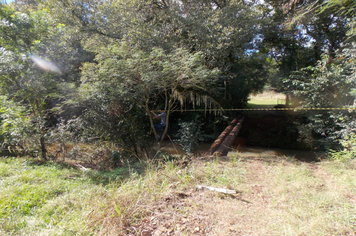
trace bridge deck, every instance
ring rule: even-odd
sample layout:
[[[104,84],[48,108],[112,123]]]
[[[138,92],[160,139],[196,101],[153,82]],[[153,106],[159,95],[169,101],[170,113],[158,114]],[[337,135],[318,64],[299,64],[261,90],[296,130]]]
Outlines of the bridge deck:
[[[219,136],[214,142],[211,147],[208,151],[208,155],[219,156],[226,156],[228,152],[229,148],[238,134],[242,125],[244,119],[243,115],[239,117],[235,118],[230,124]]]

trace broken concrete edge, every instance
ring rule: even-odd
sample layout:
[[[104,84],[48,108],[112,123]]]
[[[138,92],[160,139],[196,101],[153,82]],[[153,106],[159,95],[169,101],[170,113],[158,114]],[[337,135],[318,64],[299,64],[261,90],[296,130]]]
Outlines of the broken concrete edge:
[[[218,188],[205,186],[199,185],[197,185],[197,189],[200,190],[209,189],[207,190],[219,192],[221,193],[232,194],[236,194],[237,192],[236,190],[232,190],[224,188]]]

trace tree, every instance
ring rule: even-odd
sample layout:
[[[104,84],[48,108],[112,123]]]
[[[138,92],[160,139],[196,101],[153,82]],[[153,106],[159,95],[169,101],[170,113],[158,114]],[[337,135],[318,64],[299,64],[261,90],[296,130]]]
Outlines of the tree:
[[[32,141],[34,140],[38,141],[37,133],[33,131],[35,131],[35,126],[28,112],[25,107],[15,102],[10,100],[5,96],[0,96],[0,128],[1,126],[0,133],[1,155],[24,155],[29,154],[35,151],[37,143]]]
[[[289,15],[287,25],[300,25],[305,30],[305,34],[311,37],[314,47],[316,60],[320,60],[320,54],[327,49],[327,53],[334,58],[336,50],[337,50],[345,39],[350,13],[345,14],[343,13],[349,12],[345,9],[356,5],[349,0],[343,1],[326,0],[308,1],[303,2],[298,0],[296,1],[288,1],[283,7],[284,13]],[[340,9],[340,5],[342,5],[341,11]]]
[[[100,48],[91,48],[91,50],[96,50],[97,54],[96,58],[97,64],[92,63],[88,63],[83,66],[82,89],[84,97],[90,97],[97,89],[102,90],[104,86],[109,89],[111,94],[119,94],[145,111],[148,116],[150,113],[154,100],[162,96],[166,104],[167,116],[167,125],[162,138],[163,139],[167,132],[169,123],[169,115],[176,104],[176,101],[192,91],[197,92],[212,93],[219,71],[207,68],[202,53],[190,53],[184,49],[178,48],[171,53],[166,53],[162,48],[154,48],[148,53],[133,47],[126,42],[119,42],[113,39],[111,43]],[[149,116],[150,125],[157,139],[159,139],[154,128],[153,119]]]
[[[296,5],[299,1],[295,1],[295,5],[298,14],[294,18],[295,21],[301,21],[306,28],[305,21],[310,22],[306,19],[312,15],[316,15],[312,18],[316,23],[314,29],[314,35],[307,31],[306,32],[314,38],[316,43],[325,42],[325,46],[321,47],[326,52],[321,55],[315,66],[311,66],[303,68],[291,74],[290,78],[286,79],[285,83],[301,100],[300,105],[304,107],[323,108],[327,108],[350,107],[354,106],[355,95],[354,91],[355,83],[355,44],[347,44],[354,36],[352,32],[352,28],[354,23],[355,7],[356,2],[345,0],[332,0],[330,1],[317,1],[303,5],[299,9]],[[330,112],[310,112],[306,114],[307,122],[302,125],[301,133],[309,132],[316,137],[316,143],[320,143],[327,148],[338,148],[341,139],[346,138],[355,131],[355,126],[354,115],[346,111],[342,112],[332,111]],[[345,38],[347,33],[350,38]]]
[[[353,107],[355,104],[355,96],[354,89],[356,85],[355,77],[356,73],[354,62],[355,60],[355,44],[350,48],[347,47],[337,52],[337,57],[332,60],[328,54],[323,54],[323,59],[319,61],[315,67],[311,66],[292,73],[289,79],[286,80],[286,84],[295,95],[300,98],[300,106],[308,108],[327,108],[334,109],[348,107]],[[300,124],[300,129],[301,137],[311,136],[315,139],[309,139],[310,144],[316,146],[322,145],[323,148],[338,148],[340,139],[345,138],[355,132],[355,122],[353,112],[332,110],[333,111],[321,111],[314,112],[307,112],[305,116],[307,120],[304,124]]]
[[[110,43],[110,40],[124,40],[134,47],[149,53],[154,48],[161,48],[167,53],[171,53],[177,48],[184,48],[190,53],[202,52],[207,62],[207,68],[213,69],[217,67],[221,72],[219,87],[226,91],[217,95],[213,98],[227,108],[240,108],[245,104],[250,93],[261,90],[265,82],[266,69],[263,54],[254,55],[258,52],[260,42],[259,38],[261,21],[261,14],[255,5],[233,0],[225,1],[212,1],[208,0],[190,1],[175,1],[171,0],[159,1],[144,0],[124,1],[116,0],[109,3],[105,1],[89,1],[61,0],[59,1],[45,1],[47,7],[59,21],[71,27],[83,35],[83,43],[100,48],[101,44]],[[255,69],[246,69],[246,60],[256,65]],[[231,93],[235,96],[225,96]]]
[[[285,81],[293,71],[297,71],[304,67],[315,66],[317,61],[321,59],[321,55],[327,50],[330,58],[335,57],[335,53],[341,46],[342,41],[345,40],[347,19],[334,7],[324,11],[320,11],[323,1],[278,1],[270,0],[265,3],[269,5],[265,8],[266,16],[272,18],[272,24],[265,25],[264,36],[265,51],[270,55],[272,68],[269,82],[280,92],[292,95],[292,91],[286,86]]]
[[[48,15],[46,11],[28,11],[27,13],[17,12],[5,5],[0,4],[0,93],[7,96],[11,99],[19,102],[28,107],[37,125],[37,131],[40,135],[40,147],[43,159],[46,159],[46,152],[45,137],[47,130],[51,108],[53,108],[53,101],[60,98],[74,88],[72,71],[73,65],[76,60],[76,51],[69,45],[63,42],[66,27],[62,24],[55,24]]]

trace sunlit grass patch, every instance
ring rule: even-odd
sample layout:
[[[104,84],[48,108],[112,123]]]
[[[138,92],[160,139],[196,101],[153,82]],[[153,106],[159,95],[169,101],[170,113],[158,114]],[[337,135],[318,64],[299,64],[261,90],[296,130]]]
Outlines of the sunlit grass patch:
[[[27,231],[34,232],[39,229],[53,226],[54,219],[59,219],[63,216],[66,208],[70,209],[73,206],[63,205],[58,206],[54,209],[48,209],[44,212],[49,202],[58,200],[70,193],[76,192],[77,195],[81,194],[84,188],[89,186],[81,180],[85,180],[85,176],[81,177],[81,173],[74,169],[66,168],[54,163],[43,163],[30,161],[23,159],[8,159],[0,161],[1,174],[6,172],[6,175],[2,174],[1,179],[0,210],[0,232],[6,232],[16,234],[26,234]],[[76,199],[75,202],[81,204],[82,200]]]
[[[278,93],[271,91],[266,91],[260,94],[252,95],[249,98],[248,104],[247,107],[250,108],[274,108],[272,107],[278,104],[285,104],[285,95],[280,93]]]
[[[275,195],[272,206],[276,209],[274,214],[278,216],[279,220],[274,226],[276,230],[281,230],[281,233],[288,235],[298,235],[302,234],[309,235],[317,235],[321,234],[328,235],[341,235],[348,234],[356,231],[356,207],[347,198],[347,194],[340,185],[335,185],[334,175],[326,176],[324,170],[318,168],[324,164],[312,165],[303,163],[300,165],[279,165],[275,170],[274,186],[275,190]],[[349,178],[344,175],[338,177],[345,178]],[[355,192],[351,188],[349,192]],[[356,172],[352,172],[353,177]]]
[[[239,165],[239,163],[235,161],[227,161],[221,162],[217,159],[201,164],[203,166],[197,165],[193,166],[191,170],[196,179],[196,184],[202,184],[214,187],[222,188],[223,187],[235,189],[239,188],[239,185],[245,181],[245,171],[243,165]]]

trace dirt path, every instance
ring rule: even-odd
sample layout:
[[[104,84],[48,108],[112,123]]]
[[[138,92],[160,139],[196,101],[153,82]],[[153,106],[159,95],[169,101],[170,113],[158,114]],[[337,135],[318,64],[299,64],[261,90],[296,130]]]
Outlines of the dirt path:
[[[162,235],[280,235],[291,235],[286,228],[279,228],[279,223],[285,223],[284,215],[279,212],[292,212],[289,200],[283,201],[284,192],[286,187],[280,189],[276,188],[276,166],[278,166],[279,170],[283,170],[283,166],[297,170],[298,164],[286,161],[275,163],[273,158],[247,158],[236,168],[240,168],[244,173],[244,179],[237,190],[239,194],[231,195],[227,195],[221,194],[207,190],[203,191],[199,191],[195,189],[191,189],[185,192],[175,192],[159,200],[157,204],[153,209],[151,215],[135,226],[127,229],[127,235],[141,235],[145,236],[152,235],[158,236]],[[325,170],[314,164],[302,164],[311,166],[304,168],[300,168],[304,171],[310,171],[310,178],[317,179],[316,183],[312,183],[312,190],[322,188],[333,181]],[[306,225],[302,227],[307,227],[308,219],[304,219],[299,222],[297,219],[296,224]],[[350,230],[345,228],[345,235],[354,235]],[[296,186],[300,183],[296,181]],[[299,214],[303,217],[303,212]],[[221,165],[225,165],[222,161]],[[352,202],[353,198],[349,200]]]
[[[242,187],[244,190],[235,195],[225,195],[205,190],[206,191],[191,190],[188,192],[172,194],[161,199],[150,216],[134,227],[127,228],[127,235],[153,235],[157,236],[162,235],[265,235],[269,232],[264,231],[264,226],[270,222],[269,212],[270,196],[267,195],[271,188],[268,183],[269,175],[269,167],[263,164],[258,160],[252,160],[245,163],[246,172],[250,173]]]

